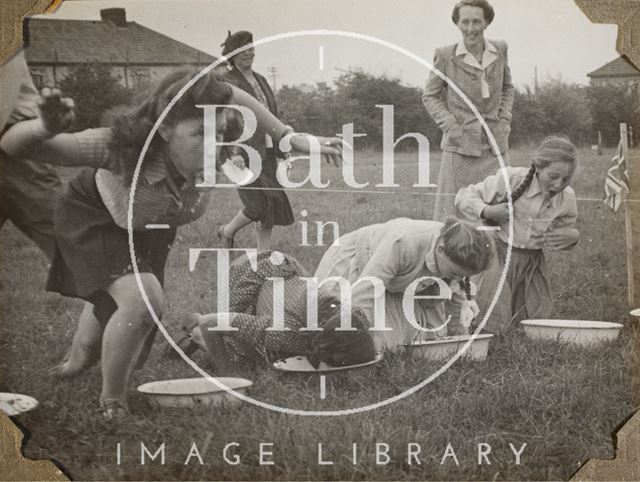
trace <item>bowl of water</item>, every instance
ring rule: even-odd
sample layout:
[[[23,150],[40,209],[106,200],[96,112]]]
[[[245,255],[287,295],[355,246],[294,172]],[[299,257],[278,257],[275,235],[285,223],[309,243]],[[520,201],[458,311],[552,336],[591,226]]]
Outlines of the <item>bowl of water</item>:
[[[221,377],[214,378],[219,382],[220,386],[210,378],[195,378],[176,379],[150,382],[139,386],[138,392],[145,394],[150,403],[156,407],[191,407],[212,406],[227,403],[237,403],[242,401],[233,392],[246,394],[252,382],[244,378]]]

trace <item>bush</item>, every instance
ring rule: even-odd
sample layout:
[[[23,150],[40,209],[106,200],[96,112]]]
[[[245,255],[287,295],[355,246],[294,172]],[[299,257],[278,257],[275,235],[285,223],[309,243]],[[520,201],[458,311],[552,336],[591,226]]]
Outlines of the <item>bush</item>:
[[[106,64],[88,63],[71,67],[67,76],[60,81],[60,87],[64,95],[72,98],[76,106],[76,119],[74,125],[75,130],[82,130],[101,126],[103,114],[114,107],[131,102],[132,91],[120,84],[119,76],[113,74],[110,68]]]

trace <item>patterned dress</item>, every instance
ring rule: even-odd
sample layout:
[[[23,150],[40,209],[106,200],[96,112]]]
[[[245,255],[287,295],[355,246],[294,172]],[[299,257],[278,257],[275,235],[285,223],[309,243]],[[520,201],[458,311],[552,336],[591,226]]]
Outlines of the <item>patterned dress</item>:
[[[243,256],[232,263],[229,272],[229,312],[239,314],[231,321],[231,326],[239,330],[225,336],[225,345],[236,362],[259,361],[272,361],[277,359],[307,354],[307,333],[298,331],[306,326],[307,312],[307,284],[301,278],[309,275],[297,260],[281,253],[269,251],[257,254],[257,269],[253,270],[249,257]],[[268,278],[280,278],[284,280],[284,296],[283,321],[286,331],[269,330],[274,324],[273,282]]]

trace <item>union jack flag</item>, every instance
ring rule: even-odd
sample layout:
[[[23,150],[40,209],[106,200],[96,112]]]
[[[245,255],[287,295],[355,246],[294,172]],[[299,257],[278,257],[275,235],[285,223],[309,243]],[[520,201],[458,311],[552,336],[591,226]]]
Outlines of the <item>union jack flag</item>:
[[[630,184],[626,156],[626,151],[623,139],[621,139],[615,155],[611,161],[612,165],[608,171],[605,182],[605,196],[603,202],[615,212],[618,210],[623,200],[630,193]]]

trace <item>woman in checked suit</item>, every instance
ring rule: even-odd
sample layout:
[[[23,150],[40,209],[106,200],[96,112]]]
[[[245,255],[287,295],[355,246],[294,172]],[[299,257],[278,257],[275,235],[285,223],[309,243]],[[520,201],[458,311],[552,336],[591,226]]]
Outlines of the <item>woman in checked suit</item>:
[[[453,8],[452,19],[462,34],[462,39],[459,43],[436,49],[434,57],[434,66],[459,89],[476,108],[488,126],[495,139],[497,149],[506,162],[514,92],[507,56],[507,44],[502,41],[491,41],[484,38],[484,31],[494,18],[494,10],[486,0],[462,0]],[[443,78],[432,71],[423,93],[423,102],[427,110],[443,132],[441,147],[443,151],[435,203],[433,220],[443,221],[447,215],[457,215],[454,204],[454,196],[461,187],[480,182],[497,171],[500,166],[495,148],[490,142],[479,120],[467,103]]]

